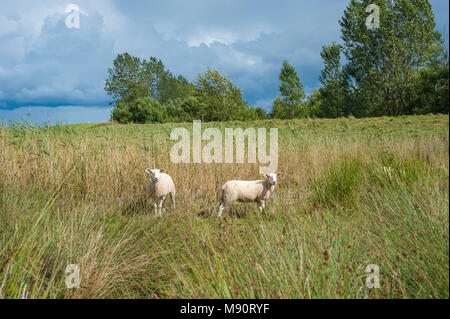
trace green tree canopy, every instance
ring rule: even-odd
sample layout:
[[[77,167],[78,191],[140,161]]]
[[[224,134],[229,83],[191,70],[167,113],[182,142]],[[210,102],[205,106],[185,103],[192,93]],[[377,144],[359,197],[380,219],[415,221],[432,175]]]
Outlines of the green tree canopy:
[[[283,61],[282,67],[279,76],[280,84],[279,88],[280,98],[275,100],[273,104],[273,110],[272,112],[274,117],[287,118],[292,118],[299,117],[302,113],[302,104],[305,97],[303,86],[300,81],[300,79],[294,67],[290,65],[287,61]]]
[[[195,115],[206,121],[233,120],[239,120],[245,118],[248,114],[249,108],[245,101],[242,98],[242,94],[240,89],[236,87],[227,75],[222,75],[218,70],[208,69],[203,73],[198,75],[193,82],[195,88],[194,95],[201,106],[199,113]]]
[[[157,122],[161,123],[165,121],[166,115],[165,111],[161,104],[156,100],[147,96],[145,97],[140,97],[134,100],[130,101],[118,100],[116,108],[112,111],[112,119],[117,121],[121,123],[150,123]]]
[[[329,117],[334,118],[348,115],[352,112],[351,107],[349,79],[341,63],[342,46],[334,42],[329,46],[323,46],[321,56],[324,62],[324,68],[321,72],[319,79],[323,86],[320,88],[319,93],[321,100],[320,108],[317,109],[319,115],[323,117]]]
[[[408,114],[413,112],[415,83],[419,70],[432,64],[437,57],[435,52],[442,49],[441,33],[434,30],[435,25],[433,12],[429,0],[351,0],[340,21],[341,26],[344,52],[348,62],[348,70],[356,86],[356,90],[364,93],[359,95],[361,99],[358,104],[366,108],[364,115],[391,115]],[[365,24],[368,15],[365,11],[366,7],[372,3],[377,5],[380,9],[380,24],[379,28],[369,30]]]
[[[136,92],[131,92],[131,89],[135,89],[139,87],[140,92],[151,98],[155,99],[162,103],[169,100],[187,96],[192,88],[189,82],[183,76],[174,77],[170,71],[165,69],[163,62],[153,57],[147,60],[134,57],[127,53],[123,53],[118,55],[113,63],[113,67],[108,69],[108,76],[105,83],[105,89],[107,93],[112,96],[114,105],[118,100],[129,100],[134,97]]]

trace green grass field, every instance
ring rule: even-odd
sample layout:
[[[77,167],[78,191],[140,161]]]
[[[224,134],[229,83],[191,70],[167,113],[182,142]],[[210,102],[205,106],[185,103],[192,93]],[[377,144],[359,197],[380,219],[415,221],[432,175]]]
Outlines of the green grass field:
[[[273,120],[254,122],[202,123],[202,127],[279,127],[279,171],[284,173],[266,209],[259,215],[256,204],[234,204],[220,220],[216,216],[220,186],[228,179],[259,179],[259,164],[173,164],[169,158],[169,152],[174,142],[169,140],[171,129],[181,126],[191,129],[193,124],[129,125],[102,124],[59,126],[44,128],[19,125],[0,128],[0,298],[11,298],[449,298],[449,115],[431,115],[359,119]],[[148,167],[165,168],[175,181],[177,209],[164,212],[162,218],[156,218],[145,191],[148,176],[143,170]],[[80,289],[66,289],[65,272],[67,264],[80,265]],[[380,268],[380,289],[366,288],[366,266],[374,263]]]

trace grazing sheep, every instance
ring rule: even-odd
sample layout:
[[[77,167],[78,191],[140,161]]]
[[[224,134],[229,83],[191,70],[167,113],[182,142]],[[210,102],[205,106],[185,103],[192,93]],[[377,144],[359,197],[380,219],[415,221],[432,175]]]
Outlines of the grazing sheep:
[[[175,187],[172,179],[169,175],[165,173],[165,170],[161,169],[147,169],[144,171],[151,175],[147,186],[147,190],[150,196],[154,201],[155,216],[158,216],[158,206],[156,201],[159,199],[159,216],[162,216],[162,207],[166,196],[170,194],[171,199],[173,208],[175,208]]]
[[[218,216],[221,217],[223,209],[234,201],[247,202],[257,202],[259,205],[259,211],[261,212],[270,196],[273,192],[277,181],[277,176],[283,175],[280,173],[271,173],[269,174],[264,174],[265,179],[263,180],[248,181],[238,180],[232,180],[225,183],[221,188],[221,199],[218,212]]]

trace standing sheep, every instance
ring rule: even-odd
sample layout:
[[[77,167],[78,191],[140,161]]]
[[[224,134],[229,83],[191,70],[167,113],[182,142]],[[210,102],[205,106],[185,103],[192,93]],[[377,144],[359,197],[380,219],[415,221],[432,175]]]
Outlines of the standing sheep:
[[[147,186],[147,191],[154,202],[155,215],[158,216],[158,206],[156,201],[159,199],[159,216],[162,216],[162,207],[166,196],[170,194],[171,199],[173,208],[175,208],[175,188],[174,183],[172,179],[169,175],[165,173],[165,170],[161,169],[147,169],[144,171],[151,175]]]
[[[265,179],[263,180],[248,181],[238,180],[232,180],[225,183],[221,188],[221,199],[218,212],[218,216],[221,217],[223,209],[234,201],[247,202],[257,202],[259,205],[259,211],[261,212],[270,196],[272,194],[277,183],[277,176],[283,175],[280,173],[271,173],[269,174],[264,174]]]

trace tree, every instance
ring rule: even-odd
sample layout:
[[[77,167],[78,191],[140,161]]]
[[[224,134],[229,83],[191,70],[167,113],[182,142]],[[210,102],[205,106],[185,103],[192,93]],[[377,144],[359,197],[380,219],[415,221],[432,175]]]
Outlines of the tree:
[[[314,89],[310,95],[308,97],[306,102],[305,103],[305,115],[309,117],[325,117],[322,108],[324,107],[322,106],[323,100],[319,89]]]
[[[344,52],[348,62],[347,69],[348,73],[355,85],[355,94],[359,97],[358,105],[366,109],[359,113],[374,116],[408,114],[413,112],[414,94],[418,72],[432,63],[435,57],[433,53],[442,43],[440,33],[434,30],[435,26],[434,17],[429,0],[351,0],[339,22],[341,26]],[[372,3],[376,4],[380,9],[380,28],[368,30],[365,23],[367,15],[365,8]]]
[[[143,83],[128,81],[126,84],[126,89],[123,94],[123,96],[120,100],[120,101],[127,102],[131,102],[140,98],[147,97],[149,97],[149,93],[150,89],[145,85]]]
[[[200,111],[201,112],[202,120],[209,121],[222,121],[243,119],[248,111],[246,103],[243,100],[241,90],[234,85],[228,76],[220,74],[219,70],[213,70],[209,68],[202,74],[199,74],[193,82],[195,88],[194,95],[197,100],[202,107]]]
[[[272,118],[285,119],[289,118],[289,113],[286,105],[278,95],[274,100],[272,106],[272,110],[271,114],[270,114]]]
[[[282,68],[279,75],[280,84],[279,88],[281,99],[281,101],[284,104],[283,114],[285,110],[287,113],[282,115],[292,118],[298,117],[301,113],[301,109],[303,100],[305,96],[304,90],[297,73],[293,66],[290,65],[287,61],[283,61]],[[281,102],[277,100],[276,108],[283,108],[278,104]]]
[[[256,107],[255,112],[256,110],[257,118],[260,120],[266,119],[267,115],[266,111],[262,108],[260,107]]]
[[[183,76],[174,77],[169,70],[166,70],[162,61],[152,57],[147,62],[147,60],[134,57],[127,53],[123,53],[118,55],[113,62],[113,67],[108,69],[108,76],[105,83],[105,89],[107,93],[112,96],[113,100],[111,104],[115,105],[115,110],[113,113],[113,118],[121,122],[138,122],[159,121],[163,118],[170,118],[180,120],[185,120],[187,116],[180,106],[182,100],[186,98],[192,91],[193,87]],[[132,114],[132,112],[137,112],[140,114]],[[166,113],[169,109],[170,115]],[[159,104],[155,105],[156,100]],[[175,115],[176,111],[180,113]]]
[[[166,70],[162,61],[152,57],[148,60],[138,58],[126,53],[118,55],[113,62],[113,67],[108,69],[108,76],[105,83],[105,90],[113,99],[112,103],[115,107],[112,113],[112,118],[122,123],[139,123],[168,121],[175,122],[190,121],[195,118],[207,121],[215,121],[238,120],[246,121],[265,117],[265,111],[261,109],[255,109],[243,100],[241,90],[233,84],[229,77],[209,68],[203,73],[198,75],[191,84],[182,76],[175,77],[170,71]]]
[[[184,106],[186,102],[185,98],[178,97],[180,98],[172,99],[168,100],[163,106],[164,109],[167,114],[167,120],[171,122],[187,122],[192,121],[193,118],[191,114],[186,110]]]
[[[336,118],[341,116],[348,115],[349,111],[346,104],[347,100],[346,97],[348,93],[348,84],[345,78],[341,63],[341,58],[342,46],[334,42],[329,46],[323,46],[321,56],[324,62],[324,68],[321,72],[319,79],[323,86],[319,91],[322,100],[320,112],[320,116]]]
[[[123,100],[130,95],[130,82],[142,87],[146,87],[148,96],[157,100],[162,103],[179,97],[186,97],[192,88],[191,84],[183,76],[174,77],[170,71],[165,69],[163,62],[153,57],[147,60],[134,57],[127,53],[119,54],[113,62],[113,67],[108,69],[108,76],[105,83],[105,89],[107,93],[112,96],[114,104],[117,100]]]
[[[421,70],[420,70],[414,91],[415,96],[413,112],[417,114],[438,113],[449,113],[449,68],[445,58],[440,64],[435,64]]]
[[[173,76],[170,71],[166,70],[160,80],[158,87],[156,99],[162,103],[179,98],[185,98],[191,94],[192,94],[193,88],[192,84],[187,81],[184,77],[180,75],[177,77]]]
[[[132,56],[127,53],[119,54],[113,62],[113,68],[108,68],[108,78],[106,79],[105,88],[107,94],[112,96],[113,100],[112,105],[118,100],[123,100],[130,95],[129,90],[131,83],[139,83],[143,86],[150,88],[149,82],[152,82],[152,79],[146,79],[143,71],[141,67],[142,63],[140,59]]]

